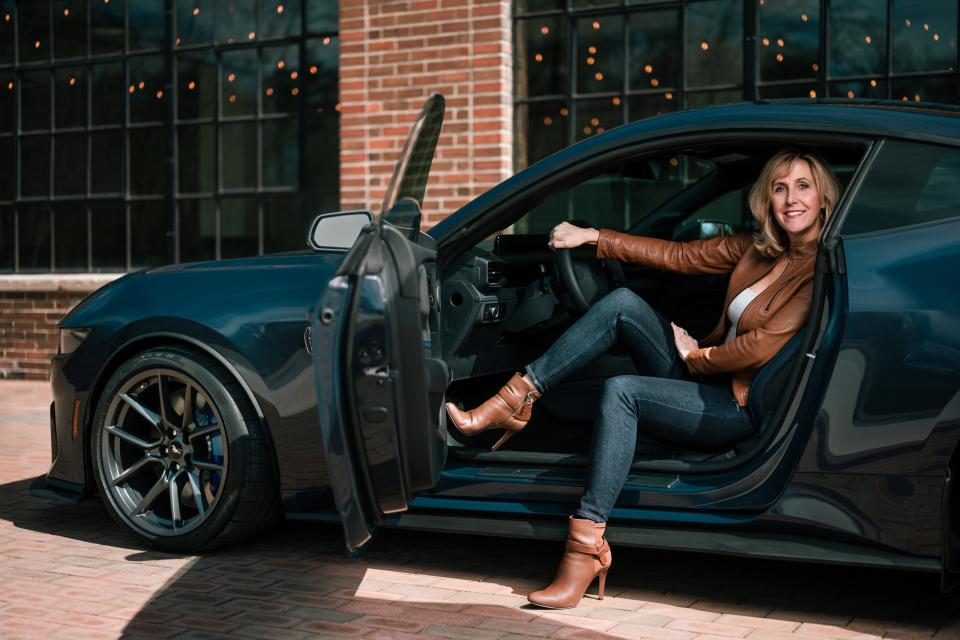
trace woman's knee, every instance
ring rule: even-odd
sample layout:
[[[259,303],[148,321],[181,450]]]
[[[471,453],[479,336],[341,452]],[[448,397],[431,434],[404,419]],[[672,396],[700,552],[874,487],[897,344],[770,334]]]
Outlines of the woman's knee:
[[[621,375],[612,377],[605,380],[601,396],[601,405],[604,410],[619,407],[625,407],[633,409],[638,387],[638,376]]]

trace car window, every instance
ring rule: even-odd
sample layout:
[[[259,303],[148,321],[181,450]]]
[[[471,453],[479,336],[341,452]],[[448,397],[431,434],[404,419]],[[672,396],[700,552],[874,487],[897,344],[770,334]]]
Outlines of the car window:
[[[684,235],[683,230],[695,227],[705,222],[726,224],[734,232],[755,228],[755,222],[750,212],[747,197],[751,186],[747,186],[728,191],[695,211],[684,219],[674,232],[675,239],[683,239],[678,237]]]
[[[943,146],[896,141],[886,141],[859,191],[843,224],[841,235],[848,236],[897,228],[960,216],[960,150]]]
[[[509,229],[502,233],[533,234],[548,233],[553,226],[564,220],[581,220],[594,227],[622,230],[632,227],[675,195],[708,176],[716,170],[716,165],[710,161],[675,153],[635,161],[593,177],[547,199],[529,211]]]

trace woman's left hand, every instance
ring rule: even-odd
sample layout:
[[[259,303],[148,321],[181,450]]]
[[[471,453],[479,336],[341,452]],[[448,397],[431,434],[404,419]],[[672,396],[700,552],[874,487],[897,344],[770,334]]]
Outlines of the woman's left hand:
[[[691,351],[699,348],[698,342],[683,329],[671,322],[671,326],[674,333],[676,347],[682,360],[686,361],[688,355]]]

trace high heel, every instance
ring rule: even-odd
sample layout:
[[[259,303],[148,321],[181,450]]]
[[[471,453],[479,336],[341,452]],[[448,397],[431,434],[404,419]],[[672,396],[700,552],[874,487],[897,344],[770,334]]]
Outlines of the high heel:
[[[488,429],[495,428],[504,428],[505,432],[491,450],[495,451],[511,437],[525,427],[532,414],[532,404],[540,395],[538,391],[526,382],[520,374],[516,373],[496,394],[475,409],[468,411],[461,411],[454,403],[446,402],[446,410],[452,423],[466,436],[474,436]]]
[[[529,594],[528,600],[532,603],[545,608],[560,609],[571,608],[578,605],[587,589],[593,582],[595,578],[599,578],[598,593],[599,599],[603,599],[607,574],[612,563],[612,554],[604,536],[606,524],[571,516],[565,550],[556,575],[552,583],[544,589]]]

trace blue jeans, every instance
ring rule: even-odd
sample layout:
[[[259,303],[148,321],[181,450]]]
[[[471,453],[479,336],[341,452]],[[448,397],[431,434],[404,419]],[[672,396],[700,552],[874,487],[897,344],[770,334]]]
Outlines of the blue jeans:
[[[604,297],[576,322],[539,358],[525,368],[540,393],[547,392],[567,375],[618,344],[626,348],[640,375],[615,376],[605,382],[593,431],[586,486],[576,516],[604,523],[625,483],[633,459],[639,429],[659,440],[687,449],[718,451],[754,436],[754,426],[746,410],[737,406],[727,376],[695,381],[677,352],[672,328],[668,322],[638,295],[626,288],[619,288]]]

